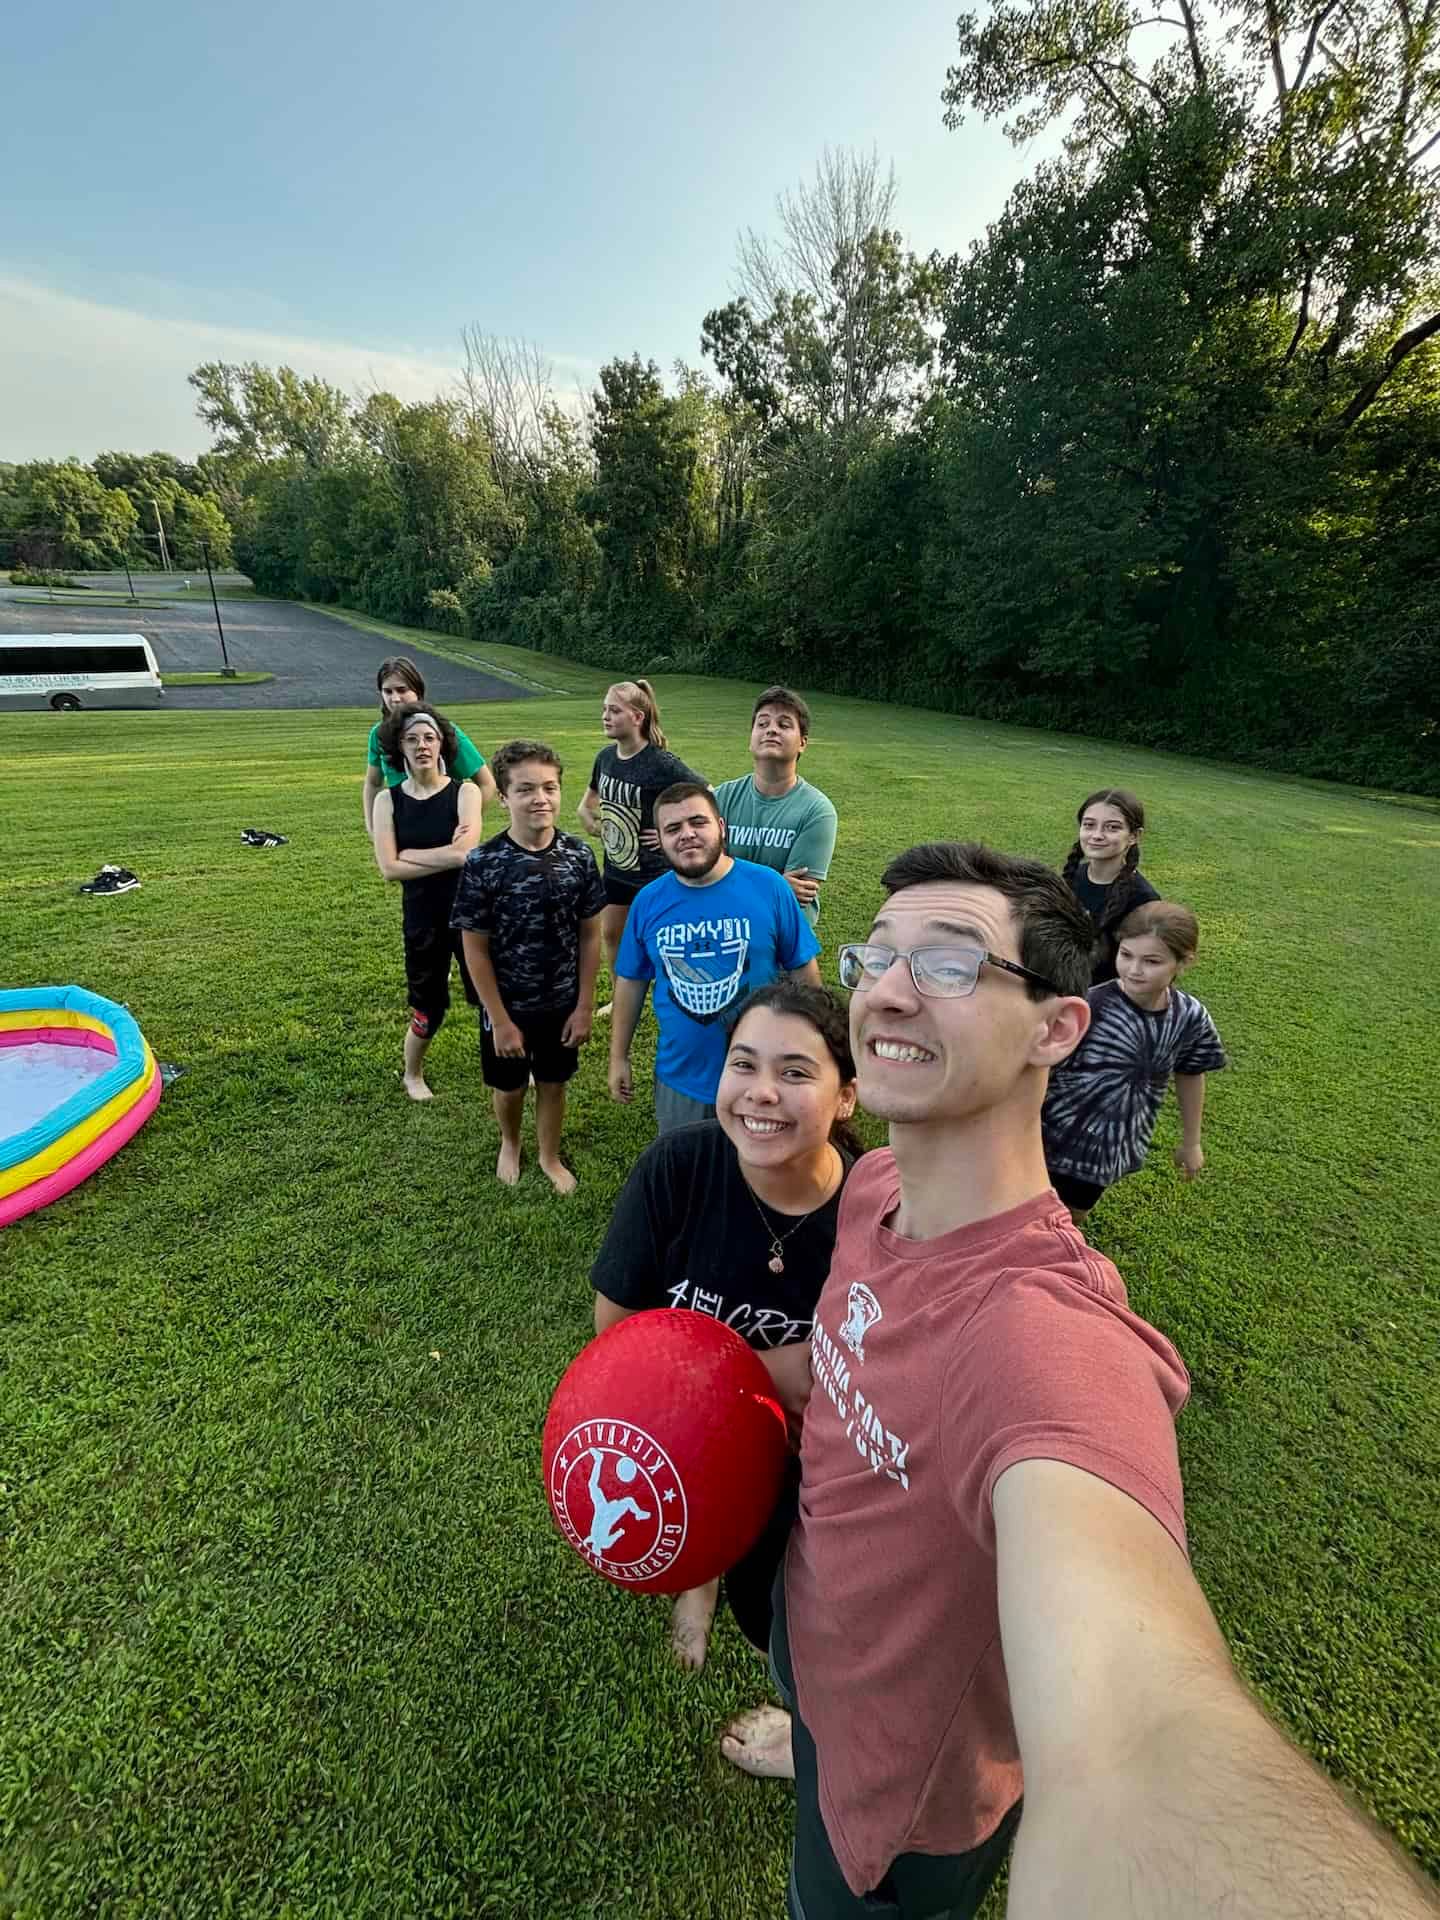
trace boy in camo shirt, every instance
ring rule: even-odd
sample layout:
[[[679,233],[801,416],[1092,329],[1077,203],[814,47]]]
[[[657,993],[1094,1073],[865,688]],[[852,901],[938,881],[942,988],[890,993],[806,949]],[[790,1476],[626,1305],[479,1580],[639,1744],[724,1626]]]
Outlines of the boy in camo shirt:
[[[451,924],[461,931],[466,963],[482,1004],[481,1040],[482,1068],[502,1137],[496,1176],[508,1186],[518,1182],[521,1163],[521,1132],[527,1085],[534,1080],[537,1155],[541,1169],[559,1193],[573,1192],[577,1179],[559,1158],[567,1085],[577,1069],[579,1047],[589,1038],[594,1014],[594,989],[600,954],[604,887],[594,857],[583,841],[557,828],[563,767],[553,747],[523,739],[503,745],[490,762],[509,826],[470,854],[461,873]]]

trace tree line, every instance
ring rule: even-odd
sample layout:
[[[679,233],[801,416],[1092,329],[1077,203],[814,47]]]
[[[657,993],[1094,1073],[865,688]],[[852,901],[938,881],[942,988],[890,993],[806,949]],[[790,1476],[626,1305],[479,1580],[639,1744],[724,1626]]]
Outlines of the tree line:
[[[234,563],[232,531],[206,460],[191,464],[163,451],[146,454],[105,452],[87,464],[77,460],[0,463],[0,566],[46,571],[178,568],[200,568],[207,550],[213,567],[230,568]]]
[[[415,406],[382,392],[357,401],[290,370],[208,363],[190,376],[214,445],[202,468],[242,565],[263,589],[355,605],[389,619],[586,658],[626,672],[678,669],[776,679],[1424,793],[1440,793],[1440,226],[1440,0],[1168,0],[1170,16],[1107,0],[1003,0],[983,17],[964,13],[941,97],[948,123],[1001,116],[1018,142],[1063,127],[1060,156],[1036,167],[964,257],[913,252],[897,228],[895,180],[873,158],[827,153],[810,182],[780,197],[775,234],[742,236],[731,296],[701,318],[699,363],[662,371],[638,355],[612,359],[581,404],[566,404],[536,350],[471,332],[456,390]]]

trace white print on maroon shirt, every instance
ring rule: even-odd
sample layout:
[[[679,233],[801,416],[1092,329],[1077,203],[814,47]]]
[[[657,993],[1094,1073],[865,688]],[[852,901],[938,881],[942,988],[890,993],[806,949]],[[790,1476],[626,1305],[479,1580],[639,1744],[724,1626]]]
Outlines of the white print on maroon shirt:
[[[908,1460],[909,1442],[887,1427],[873,1405],[852,1381],[849,1361],[816,1317],[811,1347],[812,1374],[816,1385],[825,1393],[844,1423],[846,1437],[852,1440],[857,1452],[876,1475],[882,1472],[909,1492]]]
[[[883,1317],[880,1305],[872,1290],[865,1283],[855,1282],[850,1285],[847,1304],[847,1316],[840,1329],[840,1337],[863,1365],[865,1358],[863,1344],[866,1331]]]
[[[808,1337],[812,1324],[809,1319],[797,1319],[779,1310],[743,1303],[723,1313],[723,1323],[739,1332],[752,1347],[769,1349],[802,1341]],[[665,1291],[673,1308],[687,1308],[720,1319],[727,1302],[721,1293],[692,1286],[688,1278]]]
[[[682,1483],[669,1457],[645,1431],[623,1422],[599,1420],[577,1424],[556,1450],[551,1467],[551,1504],[563,1531],[577,1551],[611,1579],[624,1582],[648,1579],[666,1570],[684,1545],[688,1508]]]

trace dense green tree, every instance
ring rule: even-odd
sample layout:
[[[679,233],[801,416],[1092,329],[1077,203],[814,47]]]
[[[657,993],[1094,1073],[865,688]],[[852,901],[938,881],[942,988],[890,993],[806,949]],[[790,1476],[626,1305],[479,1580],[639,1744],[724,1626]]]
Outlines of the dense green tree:
[[[355,436],[351,405],[344,393],[317,377],[303,377],[286,365],[274,370],[255,363],[204,363],[189,375],[189,383],[197,391],[197,413],[214,434],[214,454],[258,462],[290,455],[316,466],[345,455]]]
[[[12,468],[7,502],[14,562],[74,569],[106,569],[119,564],[134,545],[137,522],[134,508],[123,490],[104,487],[90,468],[75,460],[60,462],[30,462]]]
[[[581,504],[594,522],[610,591],[626,599],[651,587],[676,591],[685,585],[685,561],[691,545],[694,483],[699,451],[694,409],[667,395],[657,366],[634,357],[612,361],[601,369],[590,435],[596,471]]]
[[[156,530],[157,511],[171,562],[178,567],[200,567],[206,547],[213,566],[227,568],[234,564],[232,533],[218,498],[197,466],[164,452],[141,454],[111,451],[98,454],[91,466],[103,486],[125,491],[137,516],[137,552],[131,555],[132,565],[142,556],[147,564],[159,566],[162,557]]]
[[[875,158],[826,151],[812,180],[780,196],[777,205],[779,237],[773,240],[748,232],[740,242],[740,296],[705,316],[701,345],[735,395],[767,431],[847,432],[902,418],[920,393],[934,354],[934,323],[940,283],[935,267],[904,250],[902,235],[891,225],[896,195],[893,172],[882,176]]]

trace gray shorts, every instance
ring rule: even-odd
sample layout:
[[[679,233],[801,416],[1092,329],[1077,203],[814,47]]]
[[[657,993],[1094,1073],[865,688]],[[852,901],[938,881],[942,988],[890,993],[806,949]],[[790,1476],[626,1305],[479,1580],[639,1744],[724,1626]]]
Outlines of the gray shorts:
[[[657,1078],[654,1083],[654,1109],[658,1134],[663,1135],[682,1127],[713,1120],[716,1116],[714,1105],[702,1103],[662,1083]]]

